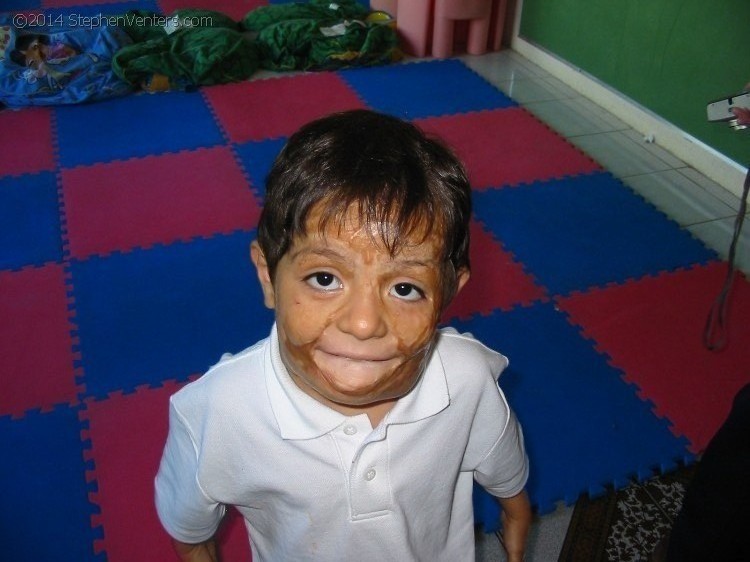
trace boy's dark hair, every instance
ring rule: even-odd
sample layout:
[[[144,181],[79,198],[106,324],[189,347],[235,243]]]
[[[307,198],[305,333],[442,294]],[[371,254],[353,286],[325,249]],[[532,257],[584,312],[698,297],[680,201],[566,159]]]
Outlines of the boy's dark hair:
[[[26,54],[22,51],[27,51],[33,41],[36,40],[40,43],[46,45],[50,43],[49,36],[42,34],[22,34],[17,37],[15,41],[14,48],[10,53],[10,58],[14,63],[26,67]]]
[[[471,188],[463,165],[444,144],[428,137],[413,125],[393,117],[366,110],[354,110],[331,115],[308,124],[292,135],[275,161],[266,181],[266,197],[258,228],[258,241],[263,251],[272,277],[279,261],[287,251],[296,236],[305,234],[307,216],[316,204],[322,203],[321,232],[330,220],[341,221],[352,204],[357,205],[363,222],[378,225],[380,238],[391,253],[397,253],[405,237],[424,229],[425,239],[437,229],[442,230],[444,243],[442,259],[445,271],[444,304],[454,295],[457,271],[469,268],[469,223],[471,212]]]
[[[20,66],[26,66],[26,61],[25,54],[18,50],[12,50],[9,54],[11,61],[16,64]]]

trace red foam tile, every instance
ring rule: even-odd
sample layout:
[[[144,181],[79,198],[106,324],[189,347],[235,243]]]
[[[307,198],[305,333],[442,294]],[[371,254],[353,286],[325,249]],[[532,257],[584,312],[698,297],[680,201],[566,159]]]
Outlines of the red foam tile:
[[[79,388],[76,382],[76,372],[74,362],[73,343],[63,267],[56,264],[50,264],[43,267],[11,272],[0,272],[0,355],[3,365],[3,374],[0,378],[0,415],[13,414],[18,415],[30,409],[47,409],[57,404],[76,402]]]
[[[239,22],[248,12],[260,6],[269,5],[269,0],[218,0],[214,1],[204,0],[159,0],[159,6],[164,14],[172,14],[176,9],[196,8],[213,10],[225,14]]]
[[[77,258],[163,243],[252,228],[256,225],[260,212],[259,204],[229,147],[221,146],[191,151],[62,170],[62,181],[71,255]]]
[[[7,133],[0,137],[0,176],[49,171],[54,170],[54,155],[51,112],[50,108],[28,108],[19,110],[8,110],[0,111],[0,128]]]
[[[466,318],[475,314],[488,314],[497,309],[508,309],[516,306],[527,305],[546,296],[544,289],[535,284],[533,279],[525,273],[521,265],[512,258],[497,241],[478,224],[473,222],[471,226],[471,245],[470,249],[471,277],[463,289],[456,297],[443,315],[443,320],[448,321],[452,318]]]
[[[472,184],[476,190],[550,179],[575,174],[588,173],[600,169],[599,165],[544,125],[524,109],[515,107],[503,109],[419,120],[417,124],[425,130],[440,136],[454,149],[465,164]]]
[[[289,136],[305,123],[333,112],[365,107],[352,89],[336,74],[323,72],[289,77],[273,78],[212,87],[205,90],[208,99],[221,123],[232,141],[240,143],[252,140],[262,140]]]
[[[675,432],[686,437],[691,443],[691,451],[701,452],[728,414],[734,396],[741,386],[750,381],[750,329],[746,321],[750,316],[750,283],[742,276],[736,278],[729,314],[730,344],[720,352],[709,351],[702,345],[702,335],[709,310],[723,282],[727,265],[717,262],[705,266],[646,279],[559,299],[559,305],[582,330],[597,343],[597,348],[610,356],[613,365],[624,371],[627,379],[641,388],[641,398],[652,400],[659,414],[666,416],[673,424]]]
[[[105,551],[110,562],[130,562],[134,560],[176,560],[169,538],[159,522],[154,505],[153,480],[157,472],[168,429],[168,397],[178,389],[174,384],[162,388],[144,389],[130,395],[113,395],[108,399],[88,402],[86,416],[89,422],[88,436],[91,440],[91,456],[94,466],[92,476],[97,482],[97,492],[93,499],[102,511],[97,520],[102,524],[103,539],[99,547]],[[251,557],[247,533],[240,521],[234,520],[221,534],[220,542],[224,560],[249,561]]]
[[[42,0],[42,8],[56,8],[81,6],[105,4],[118,3],[123,0]],[[79,20],[74,11],[70,13],[73,19],[69,19],[67,15],[63,18],[66,24],[72,22],[78,22]],[[63,17],[58,14],[52,14],[52,17]],[[53,18],[52,23],[56,22]]]

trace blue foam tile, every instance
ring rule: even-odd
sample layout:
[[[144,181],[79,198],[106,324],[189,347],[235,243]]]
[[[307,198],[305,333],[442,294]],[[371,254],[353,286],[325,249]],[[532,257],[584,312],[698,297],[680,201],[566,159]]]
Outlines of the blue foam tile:
[[[55,175],[46,171],[38,174],[0,178],[0,269],[13,269],[29,265],[38,265],[48,262],[62,260],[62,237]]]
[[[10,12],[19,12],[33,10],[39,10],[42,6],[42,0],[13,0],[11,5],[6,7],[4,6],[0,12],[3,15]],[[0,22],[5,23],[5,18],[0,14]]]
[[[34,561],[67,562],[74,560],[84,562],[100,559],[94,552],[93,541],[101,538],[101,529],[92,529],[90,517],[99,510],[87,500],[92,485],[86,483],[87,466],[83,457],[84,444],[80,438],[81,428],[76,409],[59,408],[47,413],[28,412],[22,419],[0,418],[0,449],[3,460],[0,464],[0,479],[4,482],[3,499],[0,503],[0,524],[3,540],[1,560],[17,562]]]
[[[286,138],[280,138],[261,141],[253,141],[237,145],[236,150],[245,169],[249,175],[252,184],[260,198],[265,198],[265,179],[271,168],[276,157],[286,142]]]
[[[677,438],[670,432],[666,421],[655,416],[644,402],[635,395],[634,388],[621,380],[621,373],[610,366],[550,302],[533,305],[453,324],[461,331],[468,331],[486,344],[508,356],[511,364],[500,377],[500,384],[523,427],[531,470],[527,489],[534,504],[547,508],[562,500],[572,501],[593,486],[602,486],[624,481],[644,467],[657,467],[666,462],[682,459],[688,454],[686,440]]]
[[[365,69],[361,68],[339,71],[342,77],[372,109],[406,119],[413,119],[507,107],[517,104],[459,61],[451,59],[445,60],[391,65]]]
[[[224,142],[222,133],[204,99],[199,93],[170,92],[156,95],[140,94],[106,100],[96,103],[55,108],[59,144],[60,162],[63,167],[71,167],[115,160],[120,160],[217,145]]]
[[[236,352],[269,334],[273,315],[264,305],[256,275],[249,258],[249,245],[253,237],[252,233],[238,232],[228,235],[96,258],[72,262],[72,280],[81,356],[81,366],[87,396],[100,398],[115,390],[129,391],[142,384],[157,384],[166,379],[183,380],[191,375],[201,373],[216,362],[223,352]]]
[[[514,187],[479,192],[474,195],[476,215],[495,235],[551,293],[560,295],[610,283],[621,283],[627,280],[708,261],[717,258],[714,253],[608,173],[596,173]]]

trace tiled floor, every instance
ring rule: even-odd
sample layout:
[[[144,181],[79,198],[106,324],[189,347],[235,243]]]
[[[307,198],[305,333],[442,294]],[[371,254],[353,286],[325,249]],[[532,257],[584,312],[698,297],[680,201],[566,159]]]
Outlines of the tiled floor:
[[[468,65],[610,171],[643,197],[726,258],[740,202],[739,198],[695,170],[656,144],[647,142],[642,135],[623,122],[526,59],[510,49],[481,56],[465,56],[461,59]],[[746,273],[750,273],[750,227],[744,229],[737,251],[737,264]]]
[[[625,123],[511,49],[480,56],[461,56],[465,63],[556,131],[600,163],[623,182],[726,259],[740,203],[739,198],[644,137]],[[557,560],[563,543],[573,507],[560,506],[554,513],[536,519],[530,537],[526,562],[548,562]],[[483,562],[504,562],[506,558],[495,535],[479,535],[477,542],[477,560]],[[744,229],[737,247],[737,264],[746,274],[750,273],[750,226]]]
[[[535,517],[529,535],[525,562],[554,562],[558,560],[573,511],[573,507],[565,507],[560,505],[557,510],[542,517]],[[478,530],[476,544],[476,562],[507,562],[507,558],[499,540],[495,534],[487,534]]]

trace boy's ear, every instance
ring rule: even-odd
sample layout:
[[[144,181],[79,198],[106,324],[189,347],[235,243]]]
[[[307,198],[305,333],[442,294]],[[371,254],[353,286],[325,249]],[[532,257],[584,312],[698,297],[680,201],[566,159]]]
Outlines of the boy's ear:
[[[264,254],[257,240],[252,242],[250,247],[251,259],[255,266],[264,296],[264,302],[265,306],[271,309],[275,309],[275,296],[273,284],[267,262]]]
[[[470,279],[470,270],[467,268],[461,268],[457,273],[456,290],[454,296],[458,294],[464,286]]]
[[[470,270],[467,268],[460,268],[456,273],[456,278],[455,289],[451,295],[445,295],[446,301],[442,303],[442,307],[443,313],[445,310],[455,298],[465,285],[470,278]]]

